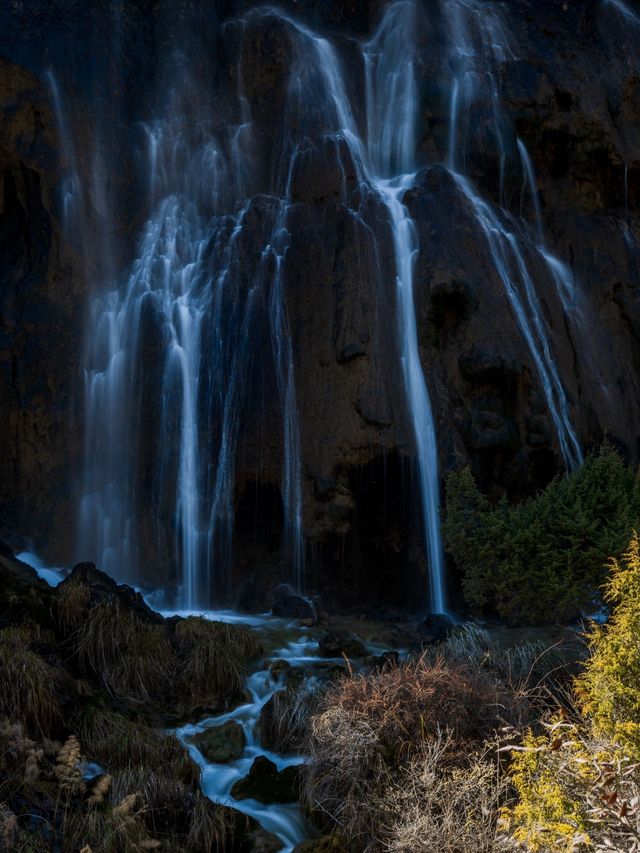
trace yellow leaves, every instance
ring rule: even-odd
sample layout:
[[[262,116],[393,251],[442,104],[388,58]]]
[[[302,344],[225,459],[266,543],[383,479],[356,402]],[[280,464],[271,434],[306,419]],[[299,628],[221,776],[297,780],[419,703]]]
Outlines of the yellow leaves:
[[[605,598],[613,607],[609,620],[605,625],[591,625],[587,638],[591,653],[583,673],[576,682],[576,696],[584,713],[590,718],[596,732],[615,741],[635,758],[640,758],[640,645],[637,640],[640,635],[640,541],[635,531],[622,560],[611,560],[610,573],[605,590]]]
[[[589,844],[586,819],[578,799],[573,796],[569,779],[574,772],[579,778],[591,778],[592,772],[587,761],[587,754],[581,743],[574,725],[559,718],[547,726],[547,734],[535,737],[530,731],[525,735],[521,746],[514,750],[510,777],[520,799],[516,805],[503,811],[503,818],[509,826],[514,838],[532,851],[551,851],[555,853],[572,853],[586,848]]]

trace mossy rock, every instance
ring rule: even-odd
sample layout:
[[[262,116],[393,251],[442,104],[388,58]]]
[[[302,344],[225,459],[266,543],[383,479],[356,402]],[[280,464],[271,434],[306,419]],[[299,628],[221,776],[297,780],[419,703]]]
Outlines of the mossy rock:
[[[46,629],[53,627],[50,613],[53,591],[44,580],[40,579],[34,569],[14,557],[9,547],[0,539],[0,626],[10,623],[16,624],[28,618]]]
[[[279,772],[276,765],[265,756],[259,756],[254,760],[248,775],[235,783],[231,790],[231,796],[238,800],[253,799],[265,804],[282,803],[289,803],[297,801],[299,792],[299,766],[288,766]]]
[[[283,848],[282,841],[274,835],[265,830],[260,828],[247,833],[243,841],[243,845],[241,849],[247,851],[247,853],[279,853]]]
[[[344,656],[348,658],[361,658],[366,657],[367,651],[363,642],[357,637],[341,630],[324,632],[319,641],[318,653],[321,657],[330,658],[336,658]]]
[[[348,853],[341,832],[336,833],[305,841],[301,843],[294,848],[293,853]]]
[[[241,725],[234,721],[230,720],[221,725],[208,728],[192,737],[191,741],[199,750],[207,761],[215,763],[227,763],[237,760],[242,757],[246,743],[244,731]]]

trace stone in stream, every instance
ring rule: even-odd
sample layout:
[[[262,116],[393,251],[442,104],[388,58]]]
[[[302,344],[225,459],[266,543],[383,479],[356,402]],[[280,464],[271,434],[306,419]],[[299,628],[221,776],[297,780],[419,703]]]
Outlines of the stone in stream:
[[[428,614],[422,623],[421,627],[421,631],[427,634],[429,638],[432,638],[434,642],[439,642],[445,640],[454,628],[453,620],[448,616],[444,614]]]
[[[338,830],[336,833],[305,841],[299,844],[294,848],[293,853],[347,853],[347,849],[341,834]]]
[[[259,756],[254,760],[248,775],[234,784],[231,790],[231,796],[237,800],[254,799],[264,804],[283,803],[289,803],[297,801],[299,792],[299,766],[288,766],[279,772],[275,763],[265,756]]]
[[[345,631],[337,630],[335,631],[325,632],[319,640],[318,654],[322,657],[340,657],[344,655],[349,658],[358,657],[366,657],[367,651],[361,640]]]
[[[281,584],[274,591],[272,595],[272,615],[279,617],[297,619],[311,625],[315,624],[316,618],[314,607],[305,599],[296,593],[291,587],[286,584]]]
[[[247,833],[245,839],[247,853],[279,853],[282,849],[282,841],[276,836],[261,828]]]
[[[281,659],[276,659],[270,664],[269,669],[270,672],[273,677],[276,678],[281,675],[288,673],[291,668],[291,664],[287,660]]]
[[[237,760],[242,757],[246,742],[243,727],[232,719],[221,725],[208,728],[192,737],[191,741],[199,750],[207,761],[215,763],[227,763]]]
[[[388,668],[397,665],[399,661],[399,653],[396,651],[386,651],[378,655],[371,655],[364,659],[364,664],[371,667],[373,669],[378,669],[380,670],[386,667]]]

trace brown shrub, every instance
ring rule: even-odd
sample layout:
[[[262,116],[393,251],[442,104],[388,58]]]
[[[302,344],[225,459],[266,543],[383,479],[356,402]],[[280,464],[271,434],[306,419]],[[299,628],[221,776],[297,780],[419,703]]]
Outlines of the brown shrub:
[[[327,690],[318,713],[311,719],[311,734],[305,749],[312,758],[303,779],[303,792],[308,806],[316,816],[342,828],[350,851],[396,849],[388,847],[395,831],[388,815],[394,812],[398,788],[404,789],[415,772],[415,761],[424,760],[433,744],[446,744],[436,752],[440,771],[451,773],[468,765],[469,755],[478,749],[511,712],[508,695],[498,680],[489,674],[475,673],[464,667],[422,658],[369,675],[343,678]]]
[[[461,666],[448,665],[441,660],[430,662],[425,657],[390,667],[372,674],[341,679],[327,691],[323,704],[328,714],[341,711],[355,728],[365,724],[374,731],[387,764],[394,764],[406,758],[412,747],[444,730],[451,731],[455,743],[480,742],[493,731],[499,720],[509,713],[509,698],[500,683],[490,675],[471,671]]]
[[[507,784],[496,763],[494,750],[469,755],[463,766],[449,763],[448,758],[451,748],[450,736],[443,734],[423,744],[408,765],[396,776],[390,775],[383,797],[373,803],[380,825],[380,835],[384,842],[384,849],[396,853],[497,853],[516,849],[516,845],[502,835],[497,818],[506,798]]]

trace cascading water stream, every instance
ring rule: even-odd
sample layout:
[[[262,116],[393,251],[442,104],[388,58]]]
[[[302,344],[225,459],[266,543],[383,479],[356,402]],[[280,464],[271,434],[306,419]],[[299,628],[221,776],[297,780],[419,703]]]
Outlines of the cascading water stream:
[[[495,268],[502,282],[522,335],[540,378],[548,408],[555,427],[562,456],[568,471],[581,465],[583,455],[571,418],[568,400],[553,355],[548,331],[526,254],[525,243],[507,210],[497,213],[478,193],[459,165],[465,161],[465,145],[461,147],[458,138],[459,115],[463,106],[469,122],[475,106],[484,102],[489,102],[493,131],[500,158],[500,199],[502,204],[506,147],[496,70],[501,62],[514,56],[508,37],[496,10],[474,0],[455,0],[443,6],[449,34],[449,63],[452,69],[447,165],[463,195],[468,199],[477,222],[486,239]],[[534,208],[537,251],[547,267],[564,307],[568,310],[570,300],[575,301],[575,282],[567,268],[544,248],[542,215],[532,162],[524,143],[518,139],[516,143],[522,166],[525,186],[529,184]]]
[[[567,398],[549,346],[548,336],[539,302],[522,247],[516,233],[503,224],[487,203],[480,199],[467,179],[459,175],[454,175],[459,187],[472,205],[477,221],[485,235],[496,270],[501,279],[524,339],[529,349],[540,378],[550,414],[555,426],[563,458],[568,469],[573,470],[582,463],[582,452],[571,422]]]
[[[486,100],[493,132],[500,157],[500,200],[502,204],[504,193],[504,171],[507,154],[507,146],[503,129],[503,120],[497,80],[497,67],[500,62],[514,57],[507,35],[497,14],[477,0],[454,0],[441,4],[448,35],[447,61],[451,69],[448,144],[446,164],[451,171],[466,171],[466,146],[464,142],[469,128],[461,128],[464,119],[468,123],[471,106],[481,100]]]
[[[67,119],[61,91],[56,76],[50,68],[46,74],[54,109],[54,113],[64,161],[67,172],[62,183],[62,223],[66,234],[72,234],[77,225],[78,212],[76,208],[80,194],[80,182],[77,158],[72,134]]]
[[[374,188],[387,209],[391,226],[396,266],[396,296],[398,307],[398,332],[405,389],[415,442],[424,534],[427,545],[430,608],[435,613],[446,613],[446,589],[439,514],[440,503],[438,454],[435,427],[429,395],[420,359],[413,287],[415,257],[418,250],[415,228],[402,201],[403,195],[414,182],[416,167],[415,157],[417,97],[412,48],[416,5],[410,0],[401,0],[389,7],[372,39],[362,47],[365,68],[367,140],[365,144],[359,134],[348,97],[340,63],[334,50],[327,40],[298,27],[313,48],[334,115],[335,132],[347,142],[360,179]]]
[[[521,194],[521,206],[524,198],[525,190],[528,184],[534,209],[536,232],[539,245],[542,246],[544,242],[543,231],[543,224],[540,200],[533,164],[527,148],[521,139],[517,139],[517,145],[523,168],[524,174],[524,179]]]
[[[421,363],[418,343],[413,286],[415,257],[418,249],[414,225],[401,201],[401,195],[412,185],[413,175],[407,175],[394,182],[384,183],[379,179],[375,184],[381,194],[390,213],[393,231],[396,266],[397,298],[399,306],[399,322],[402,333],[402,364],[405,386],[409,403],[416,443],[420,492],[428,552],[430,606],[433,613],[446,613],[446,599],[443,556],[439,524],[439,507],[440,503],[437,442],[431,405]]]
[[[390,7],[373,39],[365,47],[367,127],[367,161],[370,181],[380,194],[389,212],[393,234],[396,266],[399,336],[401,343],[402,370],[416,444],[418,470],[424,529],[427,544],[430,604],[433,613],[446,613],[446,593],[439,513],[440,506],[438,452],[434,419],[420,357],[414,294],[414,262],[419,248],[414,225],[402,200],[404,193],[414,183],[416,167],[415,157],[417,97],[412,48],[415,17],[415,8],[413,2],[401,2]]]
[[[283,502],[285,509],[285,550],[292,562],[292,577],[298,592],[304,592],[304,548],[302,527],[301,456],[294,378],[293,356],[283,289],[283,267],[288,235],[282,220],[286,215],[287,206],[283,203],[273,237],[273,243],[266,247],[264,254],[265,261],[272,261],[275,270],[269,295],[269,310],[272,345],[275,359],[277,379],[282,405],[284,432]]]
[[[622,14],[627,20],[636,25],[640,25],[640,16],[632,11],[627,4],[622,1],[624,0],[604,0],[605,4],[612,6]]]

